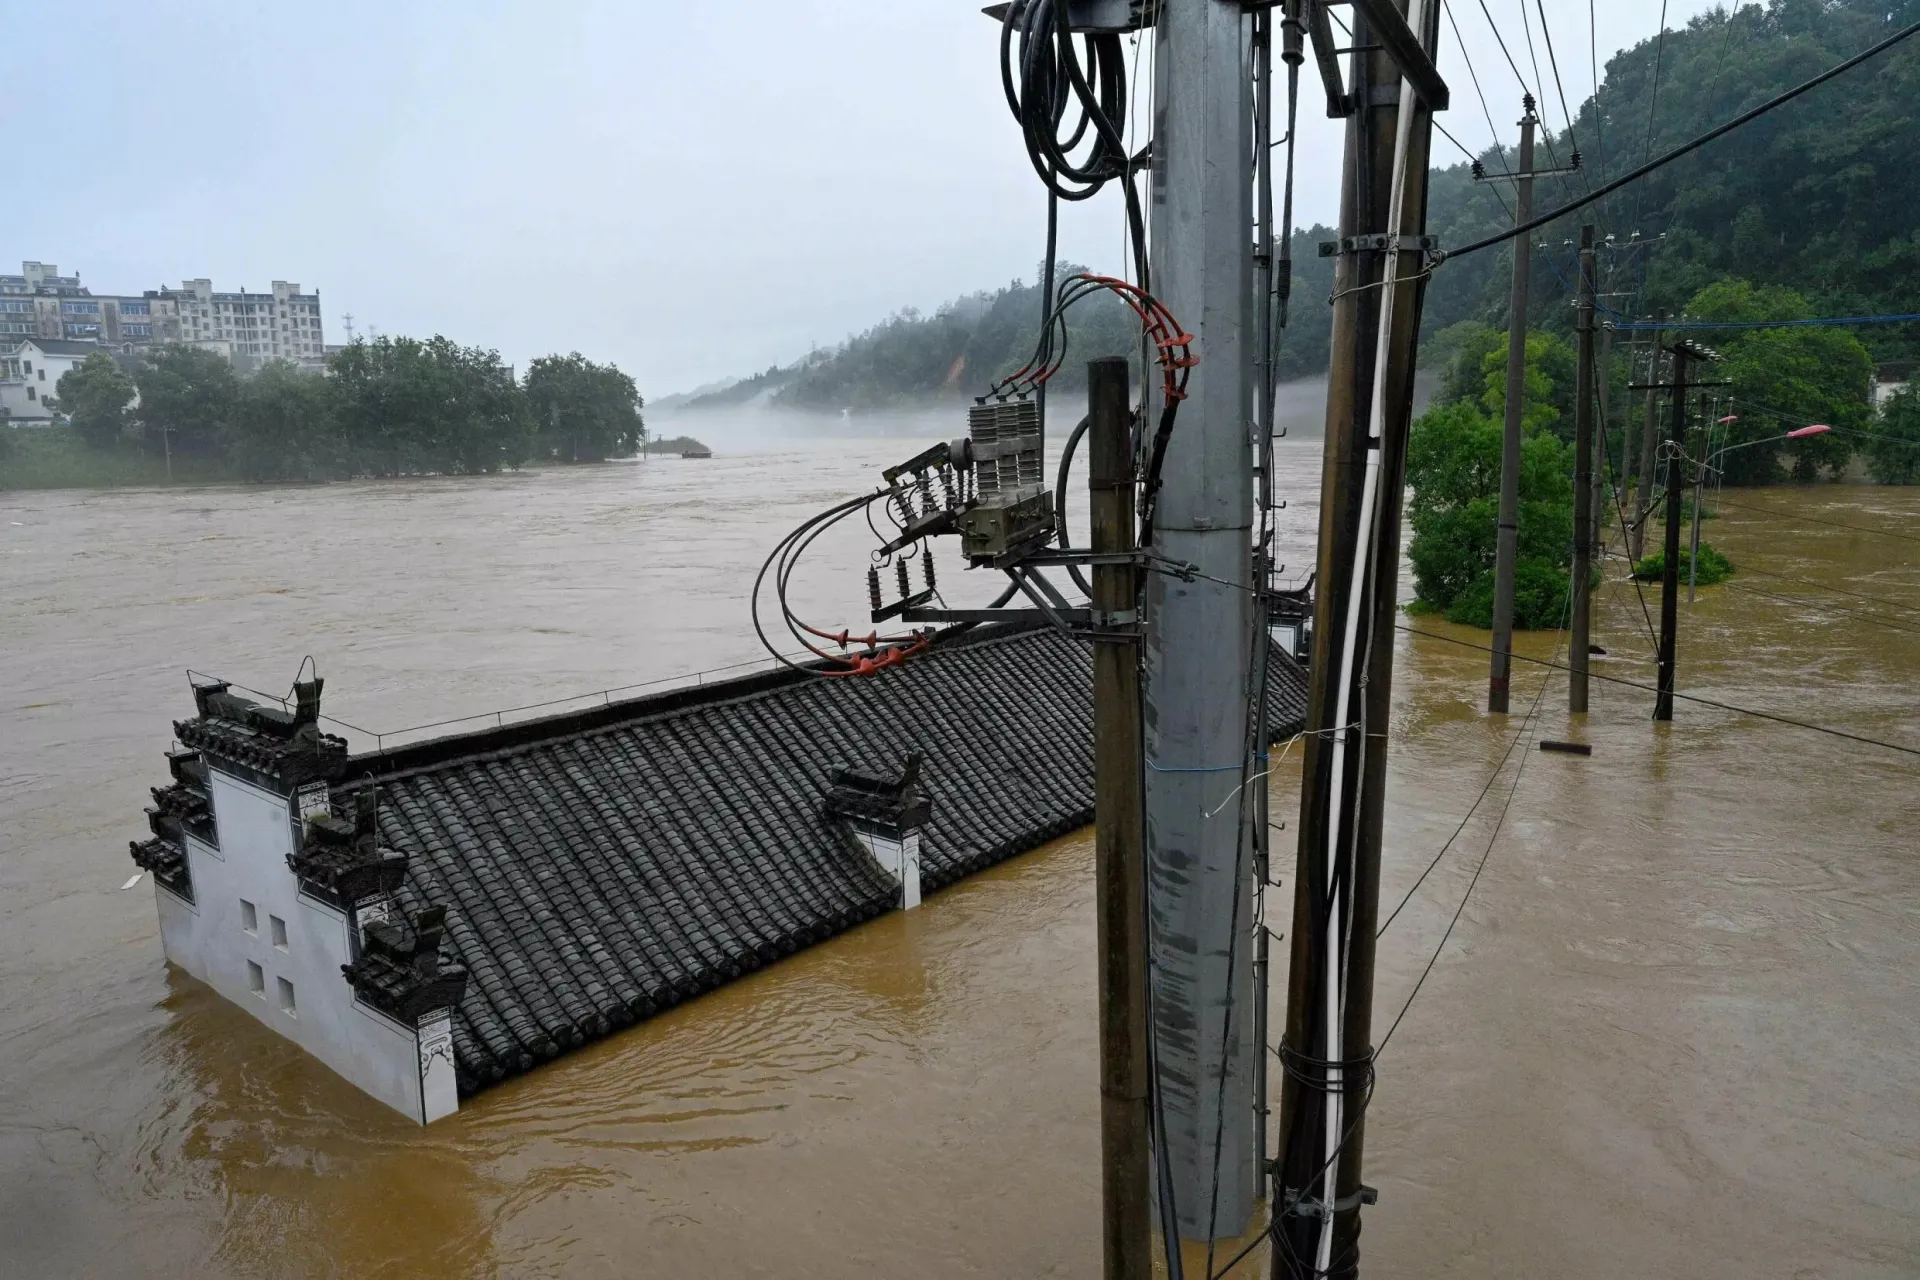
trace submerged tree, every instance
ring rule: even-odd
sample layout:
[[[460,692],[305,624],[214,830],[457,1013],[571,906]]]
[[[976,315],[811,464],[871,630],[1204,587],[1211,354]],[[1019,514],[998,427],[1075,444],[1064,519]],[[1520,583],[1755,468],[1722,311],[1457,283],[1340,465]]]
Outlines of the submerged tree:
[[[1413,569],[1417,611],[1445,613],[1451,621],[1479,627],[1491,626],[1504,427],[1507,344],[1506,333],[1473,322],[1453,326],[1444,344],[1450,351],[1435,406],[1412,424],[1407,457],[1409,556]],[[1571,557],[1573,451],[1561,433],[1571,434],[1574,355],[1565,342],[1547,333],[1529,332],[1525,344],[1514,624],[1527,629],[1559,626],[1565,614]]]
[[[441,335],[426,341],[383,336],[373,341],[355,341],[329,360],[333,407],[341,442],[356,472],[389,475],[431,472],[484,473],[518,465],[528,458],[536,429],[525,395],[495,351],[459,346]]]
[[[224,448],[239,393],[239,381],[230,362],[217,351],[183,344],[164,344],[151,349],[134,375],[140,394],[139,416],[142,436],[151,452],[160,453],[164,447],[177,454],[217,454]]]
[[[136,385],[111,356],[101,350],[89,354],[85,360],[62,375],[56,386],[58,408],[69,416],[74,428],[90,446],[106,448],[118,443],[128,423],[128,409],[136,394]]]
[[[1874,480],[1883,484],[1920,484],[1920,395],[1910,386],[1901,389],[1882,405],[1878,421],[1872,424],[1872,436],[1863,447],[1869,472]]]
[[[538,446],[542,455],[570,462],[597,461],[634,455],[644,439],[643,401],[632,378],[611,364],[596,364],[576,352],[563,357],[556,355],[535,359],[529,366],[523,387],[539,433]]]

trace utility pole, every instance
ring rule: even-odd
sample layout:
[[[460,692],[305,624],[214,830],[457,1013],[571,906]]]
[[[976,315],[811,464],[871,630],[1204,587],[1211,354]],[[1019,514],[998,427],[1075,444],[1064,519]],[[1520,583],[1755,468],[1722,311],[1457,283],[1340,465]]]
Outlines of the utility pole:
[[[1357,1275],[1361,1208],[1373,1195],[1360,1181],[1372,1067],[1372,988],[1394,645],[1404,471],[1422,293],[1431,112],[1446,106],[1445,89],[1432,65],[1440,15],[1437,0],[1377,0],[1353,5],[1352,85],[1329,82],[1328,95],[1347,118],[1335,279],[1312,658],[1282,1057],[1281,1141],[1273,1199],[1276,1242],[1269,1257],[1273,1280]],[[1312,9],[1316,61],[1338,74],[1323,6]]]
[[[1505,714],[1509,709],[1514,589],[1517,554],[1518,489],[1524,402],[1525,351],[1531,266],[1530,236],[1523,234],[1513,238],[1513,275],[1510,302],[1504,426],[1498,516],[1488,711]],[[1516,225],[1523,225],[1532,218],[1535,114],[1532,95],[1525,97],[1516,177]]]
[[[1575,318],[1578,345],[1575,402],[1574,545],[1570,585],[1571,612],[1569,712],[1584,713],[1588,710],[1588,690],[1591,594],[1589,587],[1593,558],[1595,497],[1594,484],[1595,307],[1593,225],[1587,224],[1581,227],[1578,288]]]
[[[1671,721],[1675,680],[1678,580],[1682,494],[1687,486],[1680,471],[1685,462],[1690,360],[1717,361],[1722,358],[1714,349],[1690,340],[1679,340],[1667,349],[1672,356],[1673,382],[1664,386],[1655,381],[1632,389],[1669,390],[1672,397],[1667,442],[1668,472],[1666,482],[1662,590],[1661,627],[1657,658],[1658,670],[1655,720]]]
[[[1651,511],[1653,478],[1656,458],[1658,392],[1660,388],[1660,333],[1657,327],[1649,336],[1649,363],[1640,447],[1640,461],[1630,553],[1632,561],[1637,564],[1645,555],[1645,530],[1646,520]],[[1664,318],[1664,313],[1655,313],[1656,325]]]
[[[1173,1202],[1179,1237],[1195,1240],[1238,1237],[1248,1226],[1258,1190],[1251,923],[1254,893],[1251,798],[1238,793],[1258,759],[1249,748],[1251,661],[1265,630],[1252,580],[1253,462],[1258,447],[1253,412],[1253,98],[1249,66],[1249,21],[1242,6],[1217,0],[1162,0],[1155,28],[1154,143],[1152,157],[1152,289],[1193,336],[1199,354],[1164,458],[1153,533],[1156,553],[1199,567],[1192,581],[1152,573],[1145,586],[1144,685],[1146,847],[1158,1112],[1166,1165],[1162,1194]]]
[[[1134,468],[1127,359],[1109,356],[1089,363],[1089,468],[1091,547],[1097,559],[1092,568],[1093,652],[1096,794],[1096,874],[1102,1134],[1104,1275],[1107,1280],[1149,1280],[1151,1275],[1150,1142],[1143,775],[1137,569],[1130,558],[1135,549]]]
[[[1672,721],[1676,651],[1678,564],[1680,542],[1681,496],[1684,489],[1680,473],[1684,455],[1688,369],[1688,343],[1680,342],[1673,347],[1673,382],[1668,444],[1661,617],[1655,720]]]

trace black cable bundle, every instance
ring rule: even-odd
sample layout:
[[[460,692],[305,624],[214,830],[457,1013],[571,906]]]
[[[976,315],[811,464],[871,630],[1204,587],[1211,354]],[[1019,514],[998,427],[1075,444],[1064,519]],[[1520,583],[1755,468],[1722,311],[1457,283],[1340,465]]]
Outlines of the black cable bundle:
[[[1144,287],[1147,277],[1144,221],[1131,173],[1146,162],[1148,150],[1129,156],[1119,122],[1126,120],[1128,88],[1124,52],[1118,33],[1083,33],[1077,46],[1069,26],[1066,0],[1018,0],[1005,11],[1001,41],[1002,84],[1010,110],[1021,126],[1031,162],[1052,196],[1075,202],[1089,199],[1116,177],[1123,183],[1138,280]],[[1085,152],[1076,160],[1073,154],[1084,146]]]

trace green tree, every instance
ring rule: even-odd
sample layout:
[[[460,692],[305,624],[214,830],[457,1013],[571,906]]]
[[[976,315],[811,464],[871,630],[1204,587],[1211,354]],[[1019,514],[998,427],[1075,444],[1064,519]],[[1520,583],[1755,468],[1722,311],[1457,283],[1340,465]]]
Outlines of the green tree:
[[[282,359],[267,362],[255,376],[242,383],[225,441],[228,457],[246,479],[259,481],[322,478],[340,467],[342,457],[334,421],[331,390],[323,376],[307,372]]]
[[[151,452],[158,453],[168,446],[174,454],[216,455],[224,450],[239,394],[239,383],[230,362],[216,351],[182,344],[165,344],[148,351],[134,377],[140,393],[139,417],[142,437]]]
[[[612,365],[595,364],[576,352],[563,357],[556,355],[535,359],[529,366],[525,381],[525,394],[539,432],[538,448],[543,455],[569,462],[597,461],[634,455],[644,438],[643,401],[631,377]]]
[[[61,376],[56,386],[58,408],[69,417],[75,429],[85,442],[96,448],[108,448],[118,443],[128,423],[128,408],[137,393],[135,384],[111,356],[102,351],[96,351]]]
[[[1873,435],[1864,446],[1869,473],[1876,482],[1884,484],[1920,484],[1920,395],[1909,385],[1893,395],[1881,408],[1878,421],[1872,424]]]
[[[1867,350],[1852,333],[1834,328],[1790,327],[1773,329],[1702,330],[1698,335],[1720,351],[1725,360],[1707,370],[1709,376],[1728,380],[1735,422],[1726,424],[1725,445],[1765,440],[1798,426],[1818,421],[1849,432],[1865,429],[1871,416],[1867,396],[1874,366]],[[1781,443],[1779,448],[1760,446],[1729,451],[1724,458],[1726,484],[1764,484],[1778,481],[1782,455],[1792,459],[1792,477],[1801,483],[1815,480],[1822,468],[1836,476],[1845,468],[1853,450],[1849,434],[1829,433]],[[1812,318],[1814,310],[1803,295],[1787,287],[1728,279],[1703,288],[1688,304],[1687,315],[1721,320],[1764,323]]]
[[[1413,535],[1408,549],[1418,602],[1428,611],[1446,612],[1450,619],[1471,625],[1490,626],[1493,570],[1495,564],[1503,424],[1471,401],[1458,401],[1432,409],[1414,423],[1407,452],[1408,519]],[[1563,614],[1572,535],[1572,450],[1543,426],[1536,426],[1523,437],[1519,489],[1517,583],[1515,625],[1525,628],[1557,626]]]
[[[529,457],[536,428],[523,392],[495,351],[462,347],[439,335],[427,341],[383,336],[373,341],[356,341],[331,357],[329,367],[335,421],[353,471],[384,475],[429,473],[487,473],[518,465]]]

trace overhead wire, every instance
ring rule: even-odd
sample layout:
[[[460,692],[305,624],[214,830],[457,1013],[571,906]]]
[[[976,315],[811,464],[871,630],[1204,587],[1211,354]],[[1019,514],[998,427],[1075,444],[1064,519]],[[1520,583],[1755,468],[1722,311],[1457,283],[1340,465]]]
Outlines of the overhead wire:
[[[1773,713],[1677,691],[1670,693],[1673,698],[1737,714],[1773,722],[1899,753],[1920,757],[1920,747],[1891,742]],[[1494,652],[1490,647],[1438,632],[1396,623],[1397,630],[1445,643],[1489,653]],[[1590,678],[1657,694],[1661,692],[1656,686],[1589,670]],[[1524,656],[1515,652],[1514,660],[1569,670],[1564,664]]]
[[[1489,106],[1472,61],[1449,4],[1443,1],[1442,8],[1456,35],[1456,43],[1483,111],[1483,116],[1488,126],[1494,152],[1504,166],[1511,169],[1513,165],[1505,159],[1505,149],[1492,119]],[[1514,214],[1497,187],[1490,183],[1484,186],[1494,194],[1509,222],[1513,222]],[[1467,155],[1470,161],[1478,162],[1478,158],[1441,126],[1436,118],[1435,125]]]
[[[1920,32],[1920,22],[1916,22],[1884,38],[1868,48],[1795,87],[1785,91],[1645,163],[1628,173],[1601,185],[1584,196],[1534,217],[1526,223],[1476,241],[1448,253],[1448,258],[1456,258],[1498,245],[1561,218],[1636,181],[1865,62]]]

